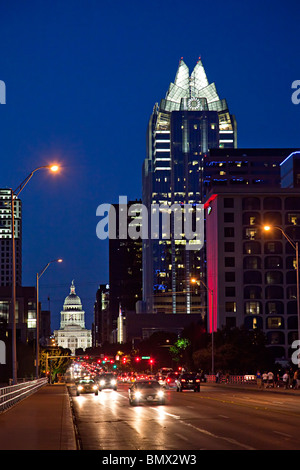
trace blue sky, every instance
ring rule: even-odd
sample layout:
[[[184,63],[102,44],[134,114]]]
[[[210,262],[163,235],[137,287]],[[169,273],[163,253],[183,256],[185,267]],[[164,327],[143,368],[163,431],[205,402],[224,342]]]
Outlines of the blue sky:
[[[45,171],[37,172],[21,194],[23,205],[23,285],[34,285],[36,275],[48,261],[60,257],[64,258],[64,264],[50,266],[40,281],[40,295],[43,309],[47,309],[49,295],[53,328],[59,327],[60,310],[73,278],[86,313],[87,327],[91,327],[94,300],[98,284],[108,283],[108,243],[96,238],[96,208],[101,203],[117,203],[120,194],[132,199],[141,198],[141,170],[146,151],[146,129],[154,104],[164,98],[170,82],[174,80],[180,58],[192,69],[200,55],[210,82],[215,82],[220,98],[226,98],[231,112],[238,121],[238,147],[299,147],[300,106],[291,102],[291,83],[300,78],[300,58],[299,33],[300,7],[297,1],[230,1],[169,0],[145,2],[136,0],[128,1],[57,0],[47,1],[17,0],[10,2],[0,1],[0,79],[6,83],[6,105],[0,106],[0,150],[1,154],[0,187],[16,187],[35,168],[55,160],[63,166],[62,174],[54,176]]]

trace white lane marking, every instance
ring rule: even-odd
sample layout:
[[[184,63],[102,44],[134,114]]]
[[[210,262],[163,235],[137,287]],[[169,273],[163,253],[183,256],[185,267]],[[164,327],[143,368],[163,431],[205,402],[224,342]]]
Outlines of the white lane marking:
[[[209,437],[211,437],[217,439],[222,440],[229,443],[248,450],[255,450],[254,448],[245,444],[239,442],[234,439],[225,437],[223,436],[219,436],[213,433],[202,428],[200,428],[190,423],[188,423],[184,421],[179,417],[181,416],[171,414],[153,407],[150,408],[158,412],[163,413],[178,420],[179,420],[179,422],[186,426],[191,428]]]
[[[189,441],[189,439],[181,434],[177,433],[174,434],[185,441]]]
[[[273,431],[274,433],[280,435],[284,437],[291,438],[292,436],[288,434],[278,431]]]

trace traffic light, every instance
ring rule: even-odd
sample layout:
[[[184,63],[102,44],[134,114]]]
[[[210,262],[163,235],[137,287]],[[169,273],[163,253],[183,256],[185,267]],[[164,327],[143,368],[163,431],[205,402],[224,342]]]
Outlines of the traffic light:
[[[140,362],[140,358],[138,355],[136,358],[135,356],[135,361],[138,362]]]

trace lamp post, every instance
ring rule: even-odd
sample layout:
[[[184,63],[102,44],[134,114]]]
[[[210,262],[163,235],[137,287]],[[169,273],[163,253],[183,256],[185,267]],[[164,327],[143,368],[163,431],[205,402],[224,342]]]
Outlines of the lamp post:
[[[300,306],[299,285],[299,248],[298,241],[294,242],[284,231],[281,227],[277,226],[272,226],[266,225],[263,227],[265,231],[269,231],[273,228],[280,230],[280,231],[284,236],[291,246],[292,246],[296,253],[296,289],[297,305],[297,309],[298,331],[298,340],[300,340]],[[298,366],[300,369],[300,361],[298,361]]]
[[[13,384],[17,384],[17,363],[16,340],[16,264],[15,241],[15,230],[14,203],[14,199],[18,197],[21,192],[27,184],[32,177],[35,172],[42,169],[47,169],[53,172],[57,172],[59,169],[59,165],[50,165],[46,166],[42,166],[37,168],[32,171],[18,187],[14,190],[11,189],[11,225],[12,247],[12,366]]]
[[[59,258],[60,259],[53,260],[47,263],[47,264],[43,269],[41,272],[36,274],[36,379],[40,378],[39,377],[39,323],[40,319],[39,302],[39,280],[51,263],[57,262],[61,263],[63,260]]]
[[[214,375],[214,318],[213,299],[213,289],[211,289],[205,284],[203,280],[197,280],[194,278],[192,278],[191,281],[193,283],[199,283],[203,285],[211,296],[211,300],[212,322],[212,354],[211,361],[212,375]]]

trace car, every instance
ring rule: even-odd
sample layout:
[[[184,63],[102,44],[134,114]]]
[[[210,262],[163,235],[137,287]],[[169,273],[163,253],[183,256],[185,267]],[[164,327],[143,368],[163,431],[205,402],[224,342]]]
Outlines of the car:
[[[165,394],[163,389],[160,385],[157,380],[142,380],[134,383],[129,389],[129,404],[132,406],[137,405],[143,402],[145,403],[148,402],[153,403],[151,402],[156,402],[160,404],[165,404]]]
[[[76,395],[78,396],[83,393],[93,393],[96,395],[98,395],[98,386],[96,382],[92,379],[88,378],[82,378],[84,379],[79,379],[76,384]]]
[[[166,385],[166,376],[159,374],[157,374],[156,379],[161,386],[165,387]]]
[[[184,373],[179,376],[176,381],[176,388],[177,392],[181,392],[184,390],[194,390],[194,392],[200,392],[200,382],[201,380],[199,375],[195,373],[189,372],[191,373]]]
[[[117,390],[117,378],[114,374],[110,373],[105,373],[103,374],[102,374],[98,377],[99,389],[101,391],[104,389],[110,389]]]
[[[176,381],[178,378],[179,374],[176,372],[170,372],[172,373],[168,373],[166,377],[165,384],[166,388],[170,389],[172,388],[176,388],[177,384],[176,385]]]

